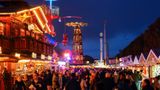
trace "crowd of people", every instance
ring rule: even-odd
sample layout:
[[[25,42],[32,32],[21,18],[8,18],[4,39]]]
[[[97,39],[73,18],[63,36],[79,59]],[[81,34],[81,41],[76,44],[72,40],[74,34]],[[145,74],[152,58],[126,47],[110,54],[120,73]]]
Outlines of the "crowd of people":
[[[52,70],[46,69],[48,70],[39,70],[34,72],[30,75],[25,74],[23,75],[16,75],[14,81],[13,85],[12,90],[160,90],[160,81],[158,76],[153,79],[143,79],[143,77],[141,75],[142,71],[135,71],[124,69],[105,69],[77,68],[70,68],[68,69]]]

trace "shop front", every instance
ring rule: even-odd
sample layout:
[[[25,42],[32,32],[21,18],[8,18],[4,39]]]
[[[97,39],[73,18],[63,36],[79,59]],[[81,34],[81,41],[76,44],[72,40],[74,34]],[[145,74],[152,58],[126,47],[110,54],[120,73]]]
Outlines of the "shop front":
[[[52,66],[52,61],[46,60],[41,60],[35,59],[37,60],[33,59],[27,59],[29,60],[25,59],[27,60],[21,59],[23,60],[19,60],[16,64],[16,74],[20,74],[18,73],[22,74],[20,73],[25,74],[30,74],[36,71],[42,71],[40,70],[50,69]]]

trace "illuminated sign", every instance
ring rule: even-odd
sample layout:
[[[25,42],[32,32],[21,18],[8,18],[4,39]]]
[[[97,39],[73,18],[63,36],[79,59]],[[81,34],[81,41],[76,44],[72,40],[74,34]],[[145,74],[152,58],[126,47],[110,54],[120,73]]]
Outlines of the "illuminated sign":
[[[41,59],[45,59],[45,55],[41,54]]]
[[[20,53],[15,53],[15,57],[20,58]]]
[[[50,56],[46,57],[49,59],[47,60],[52,60],[52,57]]]
[[[32,58],[37,58],[37,54],[33,52],[32,54]]]

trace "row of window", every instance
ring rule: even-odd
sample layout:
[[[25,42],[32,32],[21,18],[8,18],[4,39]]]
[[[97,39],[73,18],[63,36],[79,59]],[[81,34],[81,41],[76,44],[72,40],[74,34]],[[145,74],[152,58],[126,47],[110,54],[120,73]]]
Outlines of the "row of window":
[[[22,37],[26,36],[30,36],[36,39],[36,40],[40,40],[47,39],[45,37],[43,38],[44,37],[40,34],[37,34],[33,32],[26,30],[22,29],[18,30],[19,29],[14,29],[14,34],[13,32],[14,36],[15,37],[22,36]]]
[[[73,48],[74,50],[81,49],[82,49],[82,45],[74,45]]]
[[[82,34],[80,29],[74,29],[74,34]]]
[[[33,51],[39,53],[37,52],[42,53],[52,54],[52,52],[53,54],[52,49],[53,51],[52,46],[49,46],[39,42],[31,40],[27,41],[26,39],[17,39],[16,41],[15,39],[14,47],[15,45],[15,49],[23,50],[27,50],[25,49]]]
[[[11,30],[7,32],[6,29],[6,23],[4,23],[0,22],[0,35],[4,35],[8,34],[10,37],[10,32],[12,36],[12,37],[16,37],[23,36],[21,37],[29,36],[36,39],[36,40],[40,40],[44,42],[47,42],[48,44],[48,41],[46,37],[41,34],[35,33],[31,31],[27,30],[26,30],[22,28],[18,29],[20,28],[15,28],[19,25],[13,24],[12,23],[13,27],[10,29]]]
[[[73,41],[75,42],[79,42],[82,41],[82,36],[78,35],[77,35],[73,37]]]
[[[3,27],[5,27],[4,24],[5,23],[0,22],[0,35],[4,35],[4,32],[5,28]]]

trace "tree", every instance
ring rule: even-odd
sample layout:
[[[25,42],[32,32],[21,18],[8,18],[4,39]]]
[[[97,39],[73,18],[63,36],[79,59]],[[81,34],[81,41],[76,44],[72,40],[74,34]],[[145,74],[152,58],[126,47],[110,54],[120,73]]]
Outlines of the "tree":
[[[140,53],[144,53],[145,54],[149,52],[151,48],[152,49],[159,49],[160,47],[160,41],[159,43],[160,39],[160,18],[158,18],[154,23],[149,26],[147,30],[146,29],[144,33],[143,33],[134,40],[125,48],[121,51],[120,52],[117,56],[117,57],[121,57],[129,55],[134,55],[132,56],[136,55],[140,55]]]

